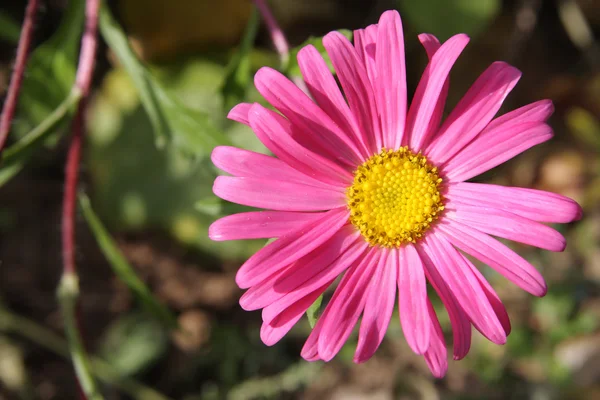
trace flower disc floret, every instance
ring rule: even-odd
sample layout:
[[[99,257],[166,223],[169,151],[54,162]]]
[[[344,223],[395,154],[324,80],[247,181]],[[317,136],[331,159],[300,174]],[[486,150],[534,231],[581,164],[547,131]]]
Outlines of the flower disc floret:
[[[437,168],[431,165],[423,155],[412,153],[406,146],[396,150],[384,150],[370,158],[357,168],[354,174],[353,184],[347,190],[348,206],[350,210],[350,222],[357,228],[370,245],[392,248],[399,247],[406,243],[413,243],[420,239],[438,217],[444,208],[440,187],[442,180],[439,176]]]

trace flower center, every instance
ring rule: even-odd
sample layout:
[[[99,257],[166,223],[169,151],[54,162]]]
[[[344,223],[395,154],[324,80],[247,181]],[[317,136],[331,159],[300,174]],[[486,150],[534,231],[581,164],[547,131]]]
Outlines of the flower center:
[[[398,247],[405,243],[414,242],[422,237],[444,208],[440,187],[442,180],[438,175],[437,168],[428,163],[426,158],[420,154],[414,154],[406,146],[394,151],[384,149],[378,154],[374,155],[356,169],[353,183],[347,190],[348,206],[350,210],[350,222],[358,229],[369,244],[385,247]]]

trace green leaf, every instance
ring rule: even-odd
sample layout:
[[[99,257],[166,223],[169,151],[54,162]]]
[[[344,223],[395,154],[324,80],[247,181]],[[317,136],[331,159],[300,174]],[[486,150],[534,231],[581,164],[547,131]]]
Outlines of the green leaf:
[[[304,47],[308,45],[313,45],[319,52],[326,62],[331,72],[335,72],[333,68],[332,64],[323,45],[322,41],[323,37],[315,37],[311,36],[304,42],[300,45],[292,49],[290,53],[290,59],[287,67],[285,71],[284,71],[287,75],[300,76],[301,72],[297,60],[297,56],[299,51]],[[352,40],[353,36],[353,32],[345,29],[341,29],[337,31],[345,36],[348,40]]]
[[[308,318],[309,323],[312,329],[313,328],[314,328],[320,314],[320,310],[323,298],[323,295],[320,295],[317,299],[308,309],[306,313]]]
[[[85,0],[73,0],[69,2],[62,21],[58,29],[50,39],[35,49],[29,58],[25,75],[21,88],[15,122],[11,134],[19,138],[31,131],[51,114],[68,96],[74,83],[77,64],[77,59],[84,19],[84,12]]]
[[[11,43],[12,44],[17,44],[20,36],[20,26],[9,16],[4,12],[0,10],[0,39]]]
[[[97,214],[111,231],[164,230],[185,244],[229,259],[246,258],[262,246],[263,241],[240,241],[214,242],[207,237],[208,226],[217,218],[227,213],[234,207],[241,208],[232,203],[222,204],[219,215],[214,214],[215,204],[207,204],[207,209],[193,207],[199,200],[214,197],[211,189],[216,175],[215,168],[207,157],[202,160],[192,159],[173,146],[160,150],[155,147],[153,135],[147,134],[153,129],[148,116],[144,110],[130,76],[122,68],[108,72],[92,103],[88,108],[89,124],[85,157],[94,189],[92,203]],[[217,98],[221,75],[215,74],[209,75],[214,86],[207,89],[205,79],[214,67],[213,62],[203,59],[168,69],[164,82],[190,103],[201,107],[212,97]],[[254,136],[248,129],[246,136]]]
[[[79,199],[79,203],[85,218],[95,238],[103,253],[109,262],[115,273],[128,287],[133,293],[143,307],[170,328],[177,328],[177,321],[173,314],[161,303],[154,297],[148,288],[137,276],[133,269],[119,250],[115,243],[92,209],[88,198],[84,194],[80,194]]]
[[[190,154],[200,156],[208,154],[217,145],[228,144],[228,140],[215,126],[206,113],[191,109],[185,106],[162,86],[149,72],[136,56],[129,45],[126,35],[111,14],[109,8],[104,4],[101,9],[99,23],[101,33],[109,46],[114,52],[129,74],[140,96],[141,101],[149,117],[155,133],[157,147],[163,148],[169,140],[179,148]]]
[[[133,313],[120,318],[109,326],[101,344],[100,352],[102,357],[122,376],[132,376],[143,371],[155,363],[165,352],[168,346],[168,336],[157,322],[140,313]]]
[[[56,141],[62,125],[74,109],[73,105],[79,100],[80,96],[73,88],[75,77],[78,50],[84,17],[84,0],[72,0],[69,4],[61,24],[55,34],[32,53],[27,64],[27,69],[22,83],[16,115],[10,136],[19,140],[4,152],[0,170],[0,187],[17,174],[31,159],[36,150],[49,141]]]
[[[52,129],[71,111],[78,102],[81,97],[80,91],[74,87],[68,97],[43,121],[16,143],[10,147],[6,149],[2,156],[0,167],[0,187],[4,184],[20,171],[31,157],[39,146],[53,131]]]
[[[224,98],[225,108],[229,109],[241,101],[245,98],[246,91],[251,81],[251,62],[250,57],[258,29],[259,25],[259,17],[257,9],[255,7],[246,26],[242,41],[239,48],[231,59],[228,66],[223,86],[221,90]]]
[[[442,41],[457,33],[464,33],[475,36],[482,32],[500,11],[501,5],[500,0],[436,0],[402,1],[397,0],[398,8],[402,11],[402,16],[412,23],[417,31],[432,33],[439,37]]]

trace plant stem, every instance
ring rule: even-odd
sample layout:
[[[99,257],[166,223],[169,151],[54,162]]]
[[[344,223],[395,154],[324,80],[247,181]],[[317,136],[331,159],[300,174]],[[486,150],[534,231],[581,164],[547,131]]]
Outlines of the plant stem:
[[[14,69],[9,85],[0,120],[0,157],[6,143],[15,111],[19,93],[24,74],[30,46],[32,39],[34,25],[34,21],[38,5],[38,0],[29,0],[25,13],[24,21],[22,27],[18,45]]]
[[[38,345],[64,358],[69,359],[71,355],[67,344],[64,339],[59,336],[55,333],[31,320],[25,318],[12,313],[4,308],[0,304],[0,331],[11,332],[25,338]],[[90,357],[91,372],[101,380],[120,389],[133,398],[141,400],[170,400],[169,398],[153,389],[142,384],[133,379],[118,374],[110,364],[100,358]]]
[[[289,46],[284,34],[270,10],[266,0],[254,0],[254,1],[266,24],[274,45],[280,57],[281,65],[282,70],[286,70],[289,62]]]
[[[68,151],[65,172],[65,190],[63,200],[62,231],[63,247],[63,265],[64,273],[76,273],[76,267],[74,254],[75,242],[75,224],[76,196],[84,126],[85,111],[87,103],[95,61],[95,56],[97,45],[97,29],[100,0],[86,0],[86,20],[75,84],[82,96],[72,127],[72,136]]]
[[[63,314],[64,322],[72,360],[83,396],[89,400],[100,400],[103,398],[96,386],[94,379],[91,374],[91,370],[83,341],[79,332],[77,314],[77,300],[79,293],[79,284],[77,275],[73,273],[64,273],[59,284],[58,295]]]
[[[85,19],[85,28],[82,39],[80,55],[76,77],[75,86],[82,95],[72,126],[72,135],[68,150],[65,171],[65,185],[63,198],[62,235],[63,275],[59,284],[58,293],[61,308],[65,322],[65,327],[71,355],[83,399],[96,400],[102,399],[91,373],[83,340],[80,333],[79,324],[77,313],[79,290],[79,279],[77,273],[75,259],[75,250],[76,238],[75,229],[76,199],[83,138],[85,126],[85,111],[90,90],[96,55],[98,18],[100,0],[86,0]]]

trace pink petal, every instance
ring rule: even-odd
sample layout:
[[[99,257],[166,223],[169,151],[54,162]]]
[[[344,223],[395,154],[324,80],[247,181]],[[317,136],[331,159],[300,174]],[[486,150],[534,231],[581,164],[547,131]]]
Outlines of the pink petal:
[[[378,249],[372,249],[363,259],[346,272],[327,307],[326,312],[321,317],[324,321],[319,337],[318,354],[325,361],[329,361],[337,354],[350,335],[364,308],[367,298],[367,289],[380,257]]]
[[[426,136],[432,138],[438,130],[444,111],[445,104],[449,89],[450,83],[449,77],[447,77],[432,114],[431,119]],[[417,37],[425,49],[430,62],[434,55],[439,49],[441,46],[439,40],[434,35],[428,34],[421,34]]]
[[[361,247],[360,253],[355,248],[365,240],[357,241],[359,234],[349,227],[343,227],[318,248],[301,258],[291,265],[250,288],[240,299],[240,304],[244,310],[254,310],[266,307],[275,303],[275,307],[280,312],[320,286],[341,274],[362,252],[365,247]],[[279,300],[284,297],[295,297],[284,304]]]
[[[438,165],[442,164],[451,158],[481,132],[488,124],[500,108],[504,100],[519,80],[521,72],[515,68],[503,62],[496,62],[487,68],[471,87],[442,125],[437,136],[428,147],[427,156]]]
[[[340,208],[323,213],[323,217],[288,234],[267,245],[252,256],[241,266],[236,275],[236,282],[240,288],[249,288],[309,253],[320,246],[336,233],[347,222],[349,214],[345,208]]]
[[[319,352],[319,343],[324,324],[328,316],[332,309],[330,306],[331,302],[339,294],[337,294],[340,289],[342,282],[346,282],[350,277],[349,273],[346,273],[335,292],[332,299],[321,315],[304,345],[301,351],[301,356],[308,361],[315,361],[322,358]],[[367,259],[369,259],[369,254],[367,254],[361,259],[360,259],[353,264],[352,271],[356,270],[358,266]],[[374,252],[369,252],[372,257]],[[337,313],[337,310],[332,311]]]
[[[375,87],[378,109],[380,114],[383,139],[383,146],[387,148],[398,149],[401,145],[405,127],[407,106],[406,69],[405,62],[403,30],[400,16],[397,11],[385,11],[379,19],[376,53],[376,59],[377,75]]]
[[[262,239],[277,238],[298,229],[307,223],[312,222],[322,217],[322,213],[285,212],[273,211],[260,211],[256,212],[247,212],[230,215],[219,219],[210,225],[208,235],[211,240],[218,241],[248,239]]]
[[[502,325],[507,337],[511,331],[511,326],[509,317],[505,307],[499,297],[491,286],[478,269],[463,255],[459,253],[459,254],[463,259],[465,263],[476,277],[480,284],[483,291],[484,291],[487,298],[493,308],[498,319]]]
[[[549,117],[551,116],[554,111],[554,107],[551,100],[540,100],[509,112],[493,120],[485,130],[488,131],[497,128],[502,125],[507,124],[515,125],[520,123],[531,122],[546,122]]]
[[[379,263],[369,284],[367,298],[360,327],[357,347],[354,358],[354,362],[361,363],[366,361],[371,358],[382,342],[387,330],[394,308],[395,300],[398,263],[398,258],[394,251],[385,249],[381,249],[381,255]]]
[[[439,378],[443,378],[448,370],[447,350],[442,329],[434,309],[430,301],[427,300],[428,321],[430,321],[431,338],[429,346],[427,350],[424,354],[424,357],[427,364],[434,377]]]
[[[217,146],[213,151],[211,155],[211,159],[215,166],[232,175],[240,177],[246,177],[259,178],[271,180],[292,182],[332,189],[339,188],[346,189],[347,185],[340,181],[335,185],[328,184],[310,177],[289,166],[288,164],[276,158],[250,151],[227,146]]]
[[[265,298],[277,299],[264,308],[262,314],[263,321],[270,321],[292,304],[296,302],[306,294],[318,287],[326,285],[334,280],[346,270],[367,251],[367,243],[358,235],[352,236],[355,240],[350,247],[345,247],[339,250],[339,257],[334,261],[329,264],[318,265],[318,262],[313,262],[305,269],[311,269],[311,271],[306,272],[302,266],[291,271],[285,271],[283,278],[277,278],[264,294]],[[312,275],[317,268],[321,268],[318,272]],[[262,301],[262,299],[257,299],[257,301]],[[264,303],[269,304],[266,300]]]
[[[328,155],[330,159],[353,166],[361,162],[360,152],[355,144],[331,119],[324,111],[320,108],[299,88],[279,72],[268,67],[263,67],[256,74],[254,79],[256,88],[266,100],[281,112],[292,124],[298,128],[298,135],[297,140],[301,141],[304,146],[323,155]]]
[[[460,305],[445,281],[440,274],[437,266],[429,256],[429,252],[425,252],[422,246],[418,246],[418,250],[420,257],[423,262],[425,274],[429,282],[438,294],[444,305],[449,315],[453,333],[454,353],[454,359],[457,360],[464,358],[470,349],[471,343],[471,324],[469,319],[465,312]],[[434,338],[435,334],[431,334],[430,341]]]
[[[378,33],[377,34],[378,26],[375,24],[367,26],[365,29],[358,29],[354,31],[354,46],[359,57],[365,67],[371,86],[374,87],[377,74],[376,65],[376,45]]]
[[[400,322],[407,342],[413,351],[417,354],[423,354],[429,347],[431,322],[429,321],[427,309],[427,290],[425,277],[423,263],[417,252],[411,243],[397,250],[398,258],[398,282]]]
[[[360,154],[363,159],[367,158],[371,155],[369,149],[368,138],[363,135],[356,122],[336,82],[323,58],[314,46],[308,45],[300,50],[297,57],[300,69],[307,85],[313,97],[319,105],[343,131],[348,132],[354,141],[359,144]]]
[[[260,334],[261,339],[267,346],[271,346],[281,340],[302,317],[307,310],[325,290],[327,286],[324,286],[308,294],[300,300],[292,305],[270,322],[264,322],[261,327]]]
[[[240,103],[233,107],[228,114],[227,118],[232,120],[250,126],[248,115],[251,108],[254,105],[250,103]]]
[[[503,327],[476,277],[460,255],[446,240],[442,235],[430,234],[424,239],[421,245],[423,249],[429,256],[441,278],[447,285],[449,289],[478,330],[491,341],[497,344],[506,344],[506,335]]]
[[[566,241],[562,235],[553,228],[517,215],[510,212],[490,207],[480,206],[474,206],[450,200],[446,205],[448,209],[446,216],[478,230],[488,234],[552,251],[563,251],[566,246]]]
[[[497,240],[484,233],[459,222],[450,220],[443,223],[438,224],[438,228],[452,244],[466,253],[471,255],[492,268],[523,289],[536,296],[541,296],[545,295],[547,291],[547,287],[541,274],[530,264],[524,259]]]
[[[485,172],[519,154],[533,146],[549,140],[552,136],[552,130],[548,125],[537,122],[528,122],[515,125],[503,124],[493,129],[484,131],[472,142],[464,148],[443,167],[447,178],[452,182],[458,182],[466,180]]]
[[[429,139],[426,135],[433,131],[430,127],[434,113],[450,70],[458,57],[469,41],[468,35],[460,34],[454,36],[445,42],[433,56],[429,64],[426,68],[419,83],[408,113],[406,130],[408,134],[404,142],[409,144],[411,150],[418,151],[424,148]]]
[[[379,120],[376,103],[371,84],[363,64],[360,60],[356,51],[350,43],[342,34],[334,31],[323,37],[323,44],[326,49],[338,76],[351,110],[357,121],[359,126],[366,137],[375,139],[371,141],[371,150],[378,152],[382,145],[381,128],[379,124]]]
[[[305,185],[297,183],[254,178],[220,176],[215,179],[213,187],[214,194],[223,199],[231,202],[248,206],[283,211],[322,211],[345,206],[346,202],[344,193],[334,190]]]
[[[303,146],[295,140],[292,130],[292,124],[280,115],[257,104],[252,107],[249,116],[250,122],[253,130],[266,147],[270,150],[280,159],[302,173],[320,181],[336,186],[351,183],[353,178],[352,174],[337,164]]]
[[[418,35],[418,38],[425,50],[429,59],[431,59],[433,56],[441,46],[439,40],[432,34],[423,33]]]
[[[446,197],[452,201],[474,206],[489,207],[513,213],[525,218],[540,222],[559,223],[568,223],[580,219],[582,215],[582,209],[576,202],[564,196],[549,192],[527,188],[507,187],[490,184],[462,182],[448,185]]]

